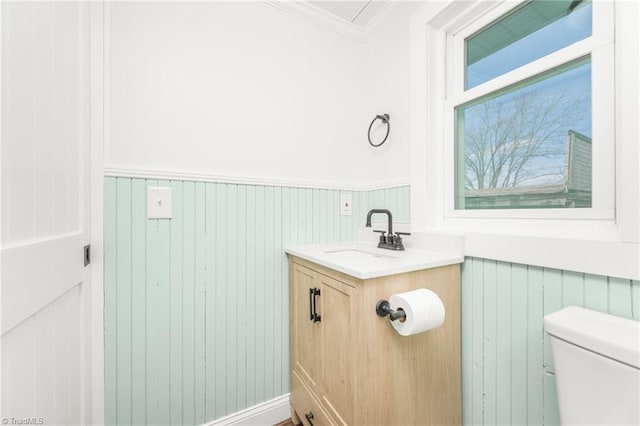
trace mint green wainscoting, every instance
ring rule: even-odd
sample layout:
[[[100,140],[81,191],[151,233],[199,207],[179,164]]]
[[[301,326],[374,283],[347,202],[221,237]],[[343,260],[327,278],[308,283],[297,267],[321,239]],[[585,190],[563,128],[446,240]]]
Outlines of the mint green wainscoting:
[[[409,221],[409,186],[371,191],[341,191],[352,193],[353,216],[340,216],[340,191],[316,189],[109,177],[105,179],[104,249],[105,326],[105,420],[107,424],[202,424],[285,394],[289,392],[288,323],[288,269],[283,247],[290,244],[305,244],[355,240],[358,227],[364,226],[367,211],[372,208],[389,208],[397,221]],[[148,186],[172,187],[173,216],[172,220],[146,220],[146,190]]]
[[[354,240],[370,208],[389,208],[397,221],[409,221],[409,187],[352,192],[353,216],[339,215],[340,191],[301,188],[120,178],[105,178],[104,258],[105,262],[105,418],[107,424],[203,424],[289,392],[288,325],[288,270],[282,246]],[[559,425],[552,354],[541,323],[544,315],[571,304],[640,320],[640,282],[468,257],[462,267],[462,356],[463,420],[465,425]],[[169,186],[173,195],[173,220],[146,220],[146,186]]]
[[[543,317],[564,307],[574,305],[640,321],[640,282],[615,278],[468,257],[462,268],[462,369],[463,391],[463,424],[468,425],[559,425],[553,361],[549,340],[543,329]]]

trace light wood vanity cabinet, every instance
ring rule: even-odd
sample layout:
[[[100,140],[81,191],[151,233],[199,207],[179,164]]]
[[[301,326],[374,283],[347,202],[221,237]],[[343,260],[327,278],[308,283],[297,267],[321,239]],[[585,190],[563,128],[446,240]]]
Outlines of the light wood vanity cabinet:
[[[313,418],[309,424],[318,425],[350,422],[351,418],[348,408],[352,402],[352,359],[344,349],[350,347],[352,338],[353,293],[354,288],[350,285],[331,278],[299,264],[292,264],[292,272],[291,305],[292,309],[291,322],[292,341],[296,342],[291,348],[293,370],[292,387],[292,401],[300,402],[299,416],[304,417],[312,412]]]
[[[453,425],[461,423],[460,330],[459,264],[365,280],[360,280],[294,256],[290,256],[290,322],[291,392],[292,420],[309,425]],[[388,299],[392,294],[426,287],[437,293],[445,304],[446,316],[444,326],[415,336],[403,337],[397,334],[387,319],[376,316],[375,305],[379,299]]]

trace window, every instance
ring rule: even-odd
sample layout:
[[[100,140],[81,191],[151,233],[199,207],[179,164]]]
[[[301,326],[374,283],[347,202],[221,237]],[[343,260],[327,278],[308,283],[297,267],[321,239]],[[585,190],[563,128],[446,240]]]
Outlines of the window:
[[[558,68],[504,90],[492,93],[472,102],[455,108],[455,137],[457,162],[456,209],[591,207],[591,65],[589,57]]]
[[[570,209],[575,217],[584,217],[583,209],[599,217],[612,216],[614,191],[612,177],[598,183],[593,177],[613,176],[613,136],[607,113],[596,116],[594,106],[599,102],[612,103],[613,89],[601,80],[613,62],[612,25],[601,18],[594,20],[594,6],[600,11],[601,3],[594,4],[589,0],[578,2],[570,0],[535,0],[516,5],[506,3],[487,13],[481,18],[450,35],[447,53],[450,79],[447,93],[448,139],[452,141],[452,175],[448,185],[453,189],[450,199],[452,216],[471,210],[547,210]]]
[[[591,36],[592,32],[592,6],[590,1],[585,1],[572,7],[573,1],[535,1],[526,4],[509,13],[465,40],[465,88],[469,89],[505,73]]]
[[[455,0],[442,6],[431,3],[416,14],[411,25],[411,227],[414,232],[431,231],[430,239],[449,234],[464,236],[465,255],[595,274],[640,279],[640,167],[639,82],[640,68],[640,33],[637,25],[640,14],[640,2],[598,0],[564,1],[489,2],[481,0]],[[494,168],[487,167],[487,149],[474,148],[472,139],[481,123],[498,133],[515,111],[522,111],[522,126],[509,143],[494,149]],[[536,158],[509,172],[504,167],[510,160],[517,165],[515,151],[535,151],[534,135],[541,118],[557,117],[545,129],[554,135],[537,139],[555,143],[539,143]],[[483,173],[472,171],[474,162],[485,166]],[[565,194],[557,193],[559,185],[572,189]],[[544,100],[561,96],[561,100],[552,105]],[[495,188],[486,188],[493,178]]]

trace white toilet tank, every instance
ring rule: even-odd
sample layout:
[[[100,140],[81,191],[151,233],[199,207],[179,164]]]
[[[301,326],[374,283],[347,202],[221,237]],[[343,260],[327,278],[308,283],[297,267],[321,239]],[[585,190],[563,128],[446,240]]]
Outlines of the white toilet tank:
[[[634,321],[576,307],[569,307],[544,317],[544,327],[550,337],[555,367],[556,382],[561,423],[565,425],[640,425],[640,323]]]

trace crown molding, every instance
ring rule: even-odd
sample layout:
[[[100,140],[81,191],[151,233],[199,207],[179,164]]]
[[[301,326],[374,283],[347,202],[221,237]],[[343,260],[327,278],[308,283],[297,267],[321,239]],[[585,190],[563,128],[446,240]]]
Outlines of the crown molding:
[[[330,30],[355,41],[362,42],[364,38],[364,33],[362,28],[332,14],[316,6],[311,3],[299,0],[292,1],[282,0],[263,0],[263,2],[284,11]]]
[[[316,189],[351,191],[369,191],[393,188],[410,185],[410,178],[395,179],[363,184],[346,184],[341,182],[304,180],[293,178],[279,178],[217,174],[201,171],[191,171],[168,169],[137,168],[118,166],[104,166],[104,177],[155,179],[222,183],[252,185]]]
[[[392,17],[408,3],[404,1],[390,1],[385,3],[369,22],[366,26],[363,27],[336,16],[327,11],[316,6],[310,2],[302,0],[261,0],[265,3],[272,6],[339,34],[352,40],[362,43],[372,34],[380,29]]]
[[[378,31],[394,16],[409,3],[405,1],[389,1],[384,4],[363,29],[363,41],[365,40],[374,33]]]

